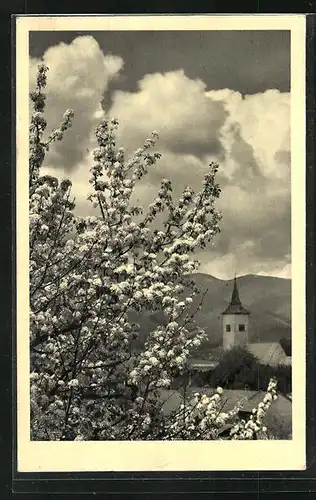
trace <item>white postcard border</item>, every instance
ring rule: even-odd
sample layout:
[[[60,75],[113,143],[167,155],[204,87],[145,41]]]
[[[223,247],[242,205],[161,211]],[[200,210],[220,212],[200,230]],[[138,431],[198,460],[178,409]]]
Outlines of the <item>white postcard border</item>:
[[[301,470],[306,468],[306,409],[305,382],[306,378],[305,355],[306,348],[305,307],[305,77],[305,15],[263,15],[203,15],[189,16],[185,15],[79,16],[19,16],[16,21],[16,90],[17,130],[16,139],[17,161],[17,351],[17,451],[19,472],[114,471],[257,470]],[[29,351],[28,320],[29,316],[29,281],[28,250],[29,233],[28,212],[28,167],[29,61],[28,38],[30,31],[47,31],[148,30],[172,30],[291,30],[291,147],[292,165],[291,169],[292,233],[292,354],[293,376],[293,439],[289,441],[189,441],[169,442],[165,441],[131,442],[118,441],[100,442],[30,442]]]

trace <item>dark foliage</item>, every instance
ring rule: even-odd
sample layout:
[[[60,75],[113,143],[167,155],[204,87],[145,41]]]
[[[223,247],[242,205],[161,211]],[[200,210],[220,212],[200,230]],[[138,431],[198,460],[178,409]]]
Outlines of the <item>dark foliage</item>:
[[[276,367],[265,366],[266,365],[257,365],[256,374],[257,381],[256,379],[255,383],[250,384],[253,390],[265,390],[266,384],[268,384],[271,377],[275,377],[278,381],[278,390],[280,393],[287,394],[292,391],[292,387],[291,366],[280,365]]]
[[[245,387],[253,376],[257,366],[258,362],[254,355],[244,347],[236,346],[223,353],[218,365],[212,373],[209,382],[211,386],[219,386],[225,388],[245,389]]]
[[[291,366],[280,365],[276,367],[267,366],[259,363],[257,359],[247,349],[237,346],[223,354],[219,364],[214,371],[200,376],[201,384],[205,381],[212,387],[220,386],[224,388],[237,389],[262,390],[265,391],[271,378],[274,377],[278,380],[278,391],[282,393],[287,394],[292,391],[291,370]]]

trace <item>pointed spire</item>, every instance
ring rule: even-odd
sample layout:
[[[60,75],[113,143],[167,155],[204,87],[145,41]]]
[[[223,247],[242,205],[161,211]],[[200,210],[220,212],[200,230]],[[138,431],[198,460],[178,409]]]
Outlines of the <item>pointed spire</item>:
[[[242,305],[240,299],[239,292],[237,284],[237,279],[235,274],[234,280],[233,289],[230,303],[226,309],[222,314],[245,314],[249,315],[250,314]]]
[[[241,305],[237,283],[236,275],[235,274],[234,281],[233,290],[230,305]]]

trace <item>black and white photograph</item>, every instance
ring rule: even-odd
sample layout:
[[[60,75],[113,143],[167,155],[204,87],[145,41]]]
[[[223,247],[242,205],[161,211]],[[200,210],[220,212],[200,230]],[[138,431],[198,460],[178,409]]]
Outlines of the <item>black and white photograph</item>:
[[[23,90],[17,101],[18,114],[17,133],[27,154],[17,165],[17,198],[19,206],[20,240],[21,283],[27,281],[27,293],[18,295],[24,311],[18,323],[24,385],[18,387],[18,404],[27,408],[19,418],[28,428],[29,445],[62,441],[65,446],[106,442],[118,446],[130,442],[151,442],[152,448],[162,444],[213,442],[269,442],[290,447],[306,423],[297,423],[295,439],[294,405],[304,401],[304,360],[304,213],[304,140],[303,77],[293,81],[293,63],[305,60],[293,56],[303,23],[301,16],[285,17],[256,15],[243,20],[233,16],[221,20],[212,15],[190,26],[190,15],[166,27],[161,16],[147,20],[145,15],[131,30],[104,18],[104,29],[74,19],[50,18],[24,20],[27,45],[17,59],[22,59],[26,73],[17,72],[17,93],[23,78]],[[303,467],[302,443],[298,467]]]

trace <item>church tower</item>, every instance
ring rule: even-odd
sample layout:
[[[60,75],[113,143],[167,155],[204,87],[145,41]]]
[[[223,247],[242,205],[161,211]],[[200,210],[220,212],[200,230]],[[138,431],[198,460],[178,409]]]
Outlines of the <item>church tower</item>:
[[[240,300],[236,277],[235,276],[231,300],[227,308],[222,314],[223,349],[225,350],[237,345],[246,346],[248,342],[248,331],[249,317],[250,313],[243,307]]]

